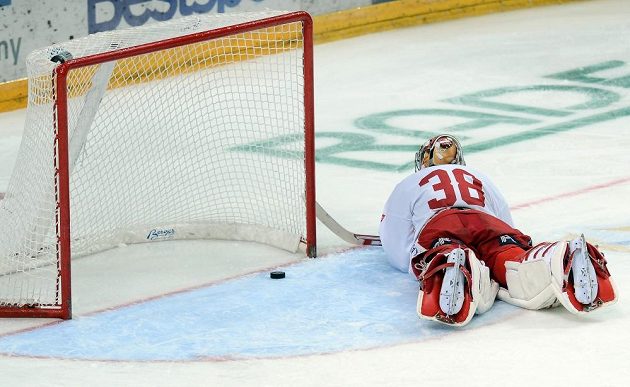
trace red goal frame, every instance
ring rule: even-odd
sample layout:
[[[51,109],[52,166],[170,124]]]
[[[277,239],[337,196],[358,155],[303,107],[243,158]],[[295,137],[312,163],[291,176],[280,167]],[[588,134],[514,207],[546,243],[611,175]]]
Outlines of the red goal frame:
[[[306,244],[306,252],[309,257],[316,257],[316,210],[315,187],[314,130],[313,47],[313,20],[307,12],[299,11],[183,36],[74,59],[70,59],[58,65],[54,70],[55,85],[54,89],[55,95],[54,107],[56,132],[54,149],[56,170],[55,174],[57,206],[56,210],[57,262],[57,289],[59,304],[54,306],[44,306],[0,307],[0,317],[60,318],[65,319],[72,319],[71,272],[71,229],[69,153],[67,90],[67,76],[71,70],[162,50],[224,37],[235,34],[291,23],[301,22],[303,31],[304,107],[305,120],[304,125],[305,154]]]

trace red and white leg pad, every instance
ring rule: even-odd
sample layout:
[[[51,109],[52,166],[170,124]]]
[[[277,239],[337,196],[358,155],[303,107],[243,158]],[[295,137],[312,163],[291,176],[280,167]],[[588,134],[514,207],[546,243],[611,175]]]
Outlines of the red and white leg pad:
[[[540,309],[562,305],[573,314],[584,314],[605,305],[616,303],[618,293],[608,271],[604,257],[595,247],[587,243],[583,236],[569,242],[561,241],[550,243],[546,242],[536,245],[525,253],[522,262],[506,262],[506,275],[507,289],[500,288],[498,298],[504,301],[528,309]]]
[[[614,304],[618,298],[618,292],[608,270],[606,260],[600,251],[594,246],[586,242],[583,235],[567,243],[567,252],[563,258],[556,257],[551,263],[552,286],[559,302],[573,314],[582,314],[590,312],[603,306]]]
[[[480,314],[490,309],[494,302],[498,291],[498,284],[490,278],[490,272],[483,262],[479,261],[471,250],[466,248],[449,246],[442,246],[434,252],[430,251],[428,253],[433,256],[418,277],[421,282],[417,305],[417,311],[420,318],[437,321],[446,324],[456,326],[463,326],[470,322],[475,313]]]
[[[521,262],[509,261],[505,262],[507,289],[501,288],[498,294],[498,299],[523,308],[536,310],[556,306],[556,293],[551,284],[552,283],[550,266],[552,261],[562,260],[567,250],[567,243],[561,242],[549,243],[545,242],[537,245],[524,253]]]

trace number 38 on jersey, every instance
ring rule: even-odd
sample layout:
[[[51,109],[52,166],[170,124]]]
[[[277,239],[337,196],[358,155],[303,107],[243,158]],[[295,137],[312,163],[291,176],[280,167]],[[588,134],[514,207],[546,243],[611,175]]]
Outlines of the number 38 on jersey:
[[[450,174],[447,170],[437,169],[424,176],[418,184],[422,187],[429,187],[433,189],[435,196],[427,202],[430,209],[436,209],[455,206],[459,205],[458,201],[461,201],[461,205],[476,206],[485,207],[485,199],[482,182],[469,172],[459,168],[454,168]]]

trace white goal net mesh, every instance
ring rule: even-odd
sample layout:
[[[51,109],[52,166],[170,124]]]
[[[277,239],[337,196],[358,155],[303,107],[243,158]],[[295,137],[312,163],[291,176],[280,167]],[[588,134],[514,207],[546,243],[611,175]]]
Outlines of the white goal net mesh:
[[[305,234],[304,88],[303,33],[300,21],[243,32],[237,29],[228,36],[166,49],[158,44],[142,55],[70,70],[67,77],[70,187],[70,225],[59,224],[57,158],[54,63],[50,57],[68,52],[74,59],[275,16],[278,12],[238,14],[199,15],[137,28],[96,34],[33,52],[28,58],[29,96],[27,119],[19,155],[4,199],[0,203],[0,306],[57,305],[60,285],[58,241],[59,230],[70,227],[72,256],[94,253],[122,244],[181,238],[207,238],[253,240],[295,250]]]

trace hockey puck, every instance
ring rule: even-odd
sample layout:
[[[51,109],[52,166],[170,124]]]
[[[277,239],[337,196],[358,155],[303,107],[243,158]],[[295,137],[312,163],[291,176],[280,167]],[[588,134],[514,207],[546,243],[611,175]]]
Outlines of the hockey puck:
[[[286,277],[284,276],[286,276],[284,271],[274,271],[270,273],[270,278],[275,279],[281,279]]]

